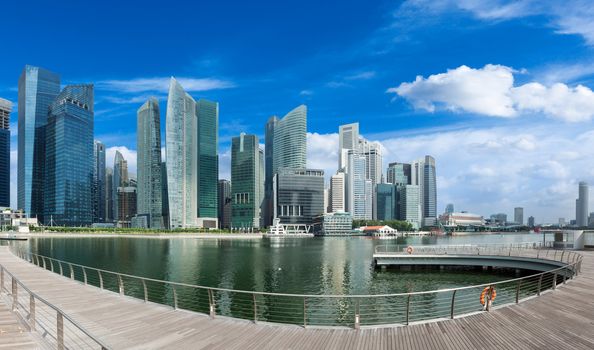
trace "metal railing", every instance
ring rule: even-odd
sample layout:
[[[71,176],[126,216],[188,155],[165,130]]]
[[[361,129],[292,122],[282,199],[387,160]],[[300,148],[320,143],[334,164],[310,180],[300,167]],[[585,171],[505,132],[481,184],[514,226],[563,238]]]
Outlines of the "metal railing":
[[[32,291],[10,272],[4,266],[0,265],[0,294],[6,303],[21,319],[25,321],[30,331],[34,332],[37,331],[42,339],[51,347],[59,350],[70,349],[110,349],[110,347],[93,335],[59,308]],[[5,282],[9,283],[10,288],[5,286]],[[9,281],[5,281],[8,277]]]
[[[23,251],[13,251],[18,256],[38,266],[79,282],[142,300],[167,305],[175,309],[184,309],[207,314],[213,318],[219,315],[261,322],[285,323],[306,326],[345,326],[357,329],[361,326],[396,325],[407,325],[414,322],[452,318],[485,310],[478,299],[484,288],[495,287],[498,294],[492,305],[496,307],[515,303],[553,289],[577,275],[581,268],[582,256],[574,252],[543,249],[516,248],[507,250],[507,254],[529,255],[526,251],[532,250],[531,256],[565,262],[564,266],[545,272],[507,280],[470,286],[418,292],[366,295],[309,295],[248,291],[202,286],[135,276],[81,265]],[[502,247],[496,247],[503,254]],[[479,249],[478,254],[486,252]]]

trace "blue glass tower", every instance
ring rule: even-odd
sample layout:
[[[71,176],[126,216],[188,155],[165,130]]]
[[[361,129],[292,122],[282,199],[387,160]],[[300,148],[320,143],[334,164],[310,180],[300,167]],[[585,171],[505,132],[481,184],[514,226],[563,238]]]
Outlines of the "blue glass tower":
[[[18,82],[18,182],[17,205],[18,209],[22,209],[31,216],[36,216],[43,220],[44,194],[45,144],[45,127],[47,122],[49,107],[60,92],[60,79],[57,74],[41,68],[27,65],[23,70]]]
[[[12,107],[12,103],[10,101],[0,98],[0,207],[10,207],[10,141],[9,118]]]
[[[45,175],[45,185],[44,216],[46,225],[50,223],[61,226],[89,226],[93,221],[93,207],[92,196],[94,169],[94,146],[93,131],[94,123],[93,100],[93,85],[89,84],[66,86],[50,106],[46,129]]]

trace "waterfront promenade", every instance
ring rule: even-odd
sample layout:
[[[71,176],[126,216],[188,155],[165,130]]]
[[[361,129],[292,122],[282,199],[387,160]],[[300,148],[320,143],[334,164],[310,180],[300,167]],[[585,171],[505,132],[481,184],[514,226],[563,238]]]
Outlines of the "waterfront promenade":
[[[315,328],[287,325],[275,325],[221,317],[210,318],[209,316],[151,303],[85,285],[31,264],[15,256],[5,247],[0,247],[0,264],[31,290],[56,306],[109,347],[115,349],[316,349],[567,349],[594,349],[594,300],[592,291],[594,287],[594,252],[583,252],[582,271],[578,277],[552,291],[518,304],[455,319],[396,327],[350,329],[342,328]],[[5,274],[2,302],[7,302],[10,289],[9,277]]]

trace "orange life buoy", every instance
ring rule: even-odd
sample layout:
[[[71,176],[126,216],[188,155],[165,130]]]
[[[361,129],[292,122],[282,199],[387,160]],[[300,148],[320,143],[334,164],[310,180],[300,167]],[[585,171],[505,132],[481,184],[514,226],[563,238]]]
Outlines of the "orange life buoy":
[[[496,293],[496,289],[493,287],[485,287],[481,293],[480,296],[480,301],[481,305],[485,305],[485,299],[488,295],[490,292],[490,300],[493,301],[495,300],[497,294]]]
[[[413,252],[413,248],[412,246],[408,246],[406,250],[406,251],[408,254],[412,254]]]

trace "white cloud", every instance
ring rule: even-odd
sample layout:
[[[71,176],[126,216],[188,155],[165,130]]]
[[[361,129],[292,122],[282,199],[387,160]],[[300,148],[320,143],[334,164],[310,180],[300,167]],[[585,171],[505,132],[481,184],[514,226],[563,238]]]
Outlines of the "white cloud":
[[[570,122],[578,122],[590,120],[594,117],[594,93],[590,88],[580,85],[573,87],[558,83],[548,86],[535,82],[514,87],[514,70],[510,67],[488,64],[482,68],[476,69],[463,66],[449,70],[445,73],[431,75],[427,78],[418,75],[414,81],[409,83],[402,83],[397,87],[389,88],[387,92],[396,94],[410,101],[415,108],[434,112],[438,107],[454,111],[463,111],[482,115],[498,117],[513,117],[524,114],[543,114],[558,119]]]
[[[148,92],[152,91],[167,92],[170,81],[170,77],[154,77],[152,78],[139,78],[127,80],[108,80],[98,81],[95,85],[97,89],[129,93]],[[231,81],[214,78],[205,78],[175,77],[186,91],[190,92],[223,89],[235,87],[235,84]]]
[[[376,72],[374,71],[365,71],[356,74],[350,75],[345,77],[345,80],[367,80],[372,78],[376,76]]]
[[[338,133],[326,134],[311,133],[307,132],[307,166],[308,168],[324,170],[326,179],[333,175],[337,171],[338,163]]]
[[[137,174],[137,154],[136,150],[131,150],[124,146],[114,146],[106,149],[106,166],[113,168],[115,156],[115,152],[118,151],[122,154],[123,158],[127,161],[128,169],[129,174]]]
[[[299,94],[301,96],[309,96],[313,95],[313,91],[309,90],[305,89],[307,90],[301,90]]]

